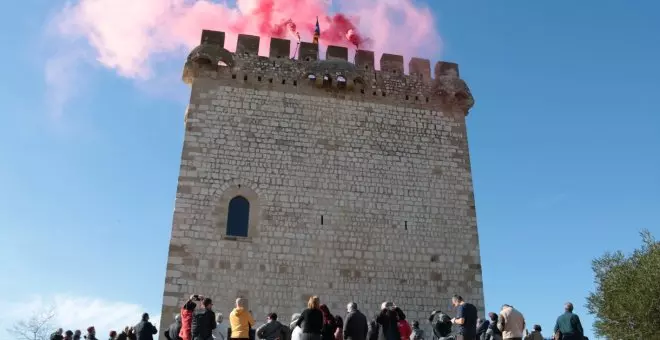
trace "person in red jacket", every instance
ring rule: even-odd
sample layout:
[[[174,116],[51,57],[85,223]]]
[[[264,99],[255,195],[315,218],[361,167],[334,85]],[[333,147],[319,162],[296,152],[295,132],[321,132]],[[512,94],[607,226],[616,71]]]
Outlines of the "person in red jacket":
[[[412,328],[411,328],[409,323],[406,321],[406,317],[402,310],[398,307],[395,307],[395,310],[398,317],[398,321],[397,324],[401,340],[409,340],[412,333]]]
[[[191,330],[192,326],[192,318],[194,310],[197,306],[197,302],[201,301],[203,298],[203,296],[195,294],[190,297],[188,301],[182,306],[180,315],[182,322],[180,331],[179,336],[182,340],[192,340]]]

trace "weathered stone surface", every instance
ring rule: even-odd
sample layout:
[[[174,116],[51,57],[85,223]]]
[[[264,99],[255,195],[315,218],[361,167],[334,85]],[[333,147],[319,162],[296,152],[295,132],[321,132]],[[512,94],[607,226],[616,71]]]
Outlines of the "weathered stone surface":
[[[267,312],[277,312],[284,321],[304,308],[309,295],[317,295],[341,316],[346,302],[355,301],[370,316],[385,300],[393,301],[404,309],[410,318],[425,324],[429,312],[435,309],[445,309],[452,294],[459,293],[483,311],[483,289],[465,117],[469,107],[459,99],[468,88],[451,67],[436,67],[436,79],[426,79],[427,61],[415,62],[415,70],[424,76],[367,70],[342,60],[315,62],[233,55],[233,67],[212,67],[189,59],[184,70],[193,89],[186,117],[186,129],[175,208],[160,331],[172,322],[173,305],[180,306],[190,294],[197,293],[213,297],[216,311],[228,315],[237,296],[247,297],[256,320],[262,320]],[[250,202],[249,232],[247,238],[226,238],[227,202],[239,194]],[[323,86],[323,75],[344,76],[352,87]],[[402,70],[402,59],[392,57],[389,70]],[[373,62],[373,54],[363,53],[360,66]]]

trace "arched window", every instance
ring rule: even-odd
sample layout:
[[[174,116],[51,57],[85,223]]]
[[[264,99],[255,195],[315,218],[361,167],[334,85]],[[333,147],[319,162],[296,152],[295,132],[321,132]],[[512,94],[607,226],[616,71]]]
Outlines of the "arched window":
[[[226,234],[227,236],[246,237],[248,236],[249,214],[250,208],[250,202],[243,196],[236,196],[229,201],[227,220],[227,227]]]

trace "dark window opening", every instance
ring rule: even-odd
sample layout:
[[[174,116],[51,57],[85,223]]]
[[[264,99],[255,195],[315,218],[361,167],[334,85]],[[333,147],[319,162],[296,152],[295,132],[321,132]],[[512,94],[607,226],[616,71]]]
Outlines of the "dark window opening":
[[[293,82],[293,86],[297,86],[297,82],[295,79]]]
[[[324,217],[325,216],[321,215],[321,225],[325,224],[324,223]]]
[[[232,79],[236,79],[238,77],[234,74],[232,74]]]
[[[384,92],[382,92],[382,96],[385,97],[386,97],[386,93]]]
[[[408,228],[407,221],[404,221],[404,229],[407,230],[408,230]]]
[[[377,93],[376,91],[372,91],[374,92],[372,93],[374,96],[378,94]]]
[[[226,236],[248,237],[249,215],[250,206],[249,202],[244,196],[236,196],[229,202],[228,211]]]
[[[282,85],[286,84],[286,80],[284,78],[282,81]]]
[[[364,89],[360,89],[360,93],[363,94],[365,93],[365,90]]]
[[[244,79],[243,77],[244,81],[246,81],[248,80],[248,76],[246,75],[244,75]]]
[[[419,97],[417,96],[415,96],[415,100],[419,100]]]
[[[260,76],[258,76],[258,81],[262,81],[262,77]]]
[[[405,97],[406,100],[409,100],[409,96],[407,94]]]
[[[273,79],[271,78],[269,78],[269,83],[273,83]]]
[[[425,99],[427,103],[429,102],[429,98],[427,96],[426,99]]]

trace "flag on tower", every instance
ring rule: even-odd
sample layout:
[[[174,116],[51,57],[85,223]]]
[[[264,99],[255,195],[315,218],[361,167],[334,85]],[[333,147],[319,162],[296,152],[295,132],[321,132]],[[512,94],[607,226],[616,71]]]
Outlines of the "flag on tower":
[[[318,44],[319,42],[320,32],[320,28],[318,19],[318,15],[317,17],[314,34],[313,41],[314,44]]]

